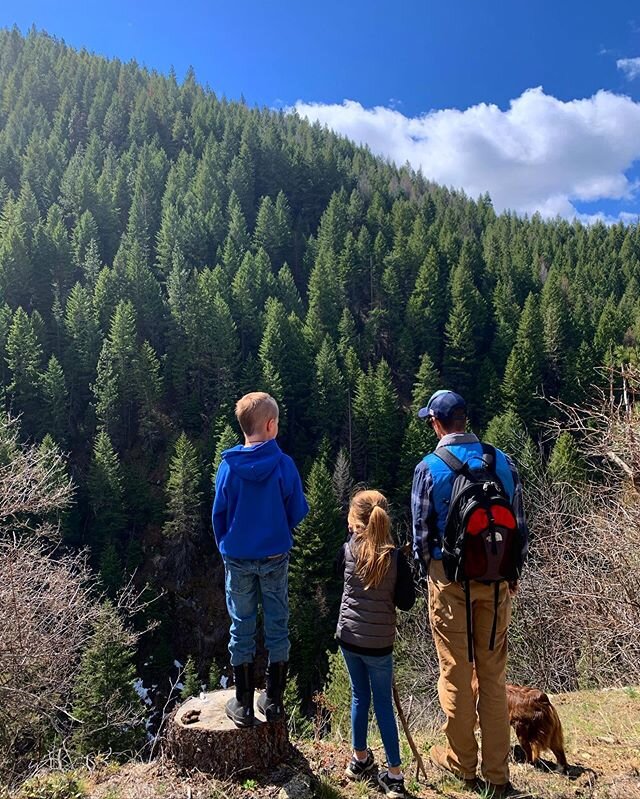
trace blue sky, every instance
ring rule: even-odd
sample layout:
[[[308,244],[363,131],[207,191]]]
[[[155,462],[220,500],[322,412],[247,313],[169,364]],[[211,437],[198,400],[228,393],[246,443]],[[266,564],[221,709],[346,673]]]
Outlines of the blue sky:
[[[243,95],[250,104],[292,107],[368,144],[376,151],[401,160],[406,157],[429,176],[475,193],[483,187],[493,192],[498,206],[546,213],[635,214],[640,208],[634,185],[640,174],[640,6],[618,0],[606,2],[484,0],[378,2],[361,0],[213,2],[119,1],[98,3],[73,0],[2,0],[0,25],[26,28],[33,23],[76,47],[141,63],[164,72],[173,64],[180,78],[191,63],[199,80],[232,99]],[[559,148],[555,140],[559,125],[564,135]],[[592,99],[601,89],[608,94],[598,102]],[[611,102],[609,95],[627,98],[625,103]],[[517,189],[523,181],[534,186],[526,191]],[[527,91],[542,86],[542,94]]]

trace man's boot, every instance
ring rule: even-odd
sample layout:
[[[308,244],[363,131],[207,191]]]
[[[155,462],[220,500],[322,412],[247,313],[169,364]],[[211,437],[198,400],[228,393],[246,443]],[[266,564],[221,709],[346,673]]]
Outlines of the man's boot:
[[[284,718],[283,696],[287,678],[288,662],[281,662],[273,663],[269,662],[266,673],[266,690],[261,692],[257,702],[258,709],[266,718],[268,722],[277,721]]]
[[[226,715],[239,727],[249,727],[255,723],[253,703],[255,682],[254,681],[254,662],[247,662],[233,668],[235,687],[235,696],[228,700],[225,706]]]

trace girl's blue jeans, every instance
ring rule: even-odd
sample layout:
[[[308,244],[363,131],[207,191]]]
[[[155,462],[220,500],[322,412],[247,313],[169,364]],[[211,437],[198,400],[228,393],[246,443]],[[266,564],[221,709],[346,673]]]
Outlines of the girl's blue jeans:
[[[363,752],[367,747],[368,718],[372,694],[375,714],[385,750],[388,767],[400,766],[399,736],[393,706],[392,690],[393,670],[393,655],[374,656],[357,654],[341,647],[342,652],[350,678],[352,692],[351,719],[353,749]]]
[[[288,603],[288,577],[289,555],[285,554],[276,557],[253,560],[236,559],[224,556],[226,603],[231,620],[229,649],[232,667],[254,660],[256,649],[256,627],[258,602],[263,606],[265,643],[271,663],[288,661],[290,645],[288,635],[289,608]]]

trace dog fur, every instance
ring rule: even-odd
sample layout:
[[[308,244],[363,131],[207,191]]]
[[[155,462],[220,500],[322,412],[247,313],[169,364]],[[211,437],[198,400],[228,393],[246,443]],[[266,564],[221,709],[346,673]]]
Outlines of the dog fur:
[[[540,761],[540,755],[546,750],[552,751],[563,773],[567,773],[568,765],[565,752],[562,726],[557,712],[546,693],[536,688],[507,684],[506,688],[510,723],[525,754],[526,762],[535,765]],[[472,680],[472,686],[477,703],[478,691],[477,677],[474,669]]]

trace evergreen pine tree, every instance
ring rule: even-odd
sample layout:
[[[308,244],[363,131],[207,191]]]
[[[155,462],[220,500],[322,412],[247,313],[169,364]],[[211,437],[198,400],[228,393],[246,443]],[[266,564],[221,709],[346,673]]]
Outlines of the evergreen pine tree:
[[[224,451],[240,443],[240,437],[236,431],[227,423],[222,430],[216,443],[215,452],[212,467],[212,482],[215,489],[215,482],[218,469],[222,461],[222,455]]]
[[[90,385],[94,382],[96,365],[100,348],[100,334],[97,317],[90,292],[78,282],[72,288],[67,300],[64,318],[64,326],[67,337],[68,344],[64,359],[66,377],[72,407],[79,416],[83,413],[90,399]]]
[[[215,660],[213,660],[210,667],[208,675],[207,686],[209,691],[214,691],[220,688],[221,675],[222,676],[220,668]]]
[[[586,465],[579,451],[574,438],[569,432],[564,431],[560,434],[553,447],[547,465],[547,473],[551,481],[555,483],[568,483],[574,485],[578,485],[584,481],[586,476]]]
[[[395,476],[398,466],[398,452],[401,442],[401,420],[398,396],[392,380],[391,372],[386,361],[381,360],[375,369],[371,366],[366,374],[362,375],[358,383],[353,405],[353,413],[358,446],[354,456],[364,454],[364,460],[361,464],[363,478],[371,485],[384,492],[392,489],[395,483]]]
[[[157,407],[161,399],[163,386],[159,360],[153,348],[148,341],[144,341],[140,349],[137,392],[139,408],[139,419],[140,433],[143,443],[148,447],[155,441],[157,434],[157,422],[156,417]]]
[[[445,329],[445,346],[443,366],[443,378],[448,387],[464,396],[470,404],[478,368],[478,330],[483,320],[479,316],[483,301],[473,281],[469,265],[461,261],[452,274],[451,290],[452,302],[448,320]]]
[[[201,494],[200,490],[201,474],[198,456],[195,448],[183,432],[176,441],[173,455],[169,464],[169,474],[166,486],[167,504],[167,520],[164,525],[163,530],[164,534],[170,538],[195,540],[201,528],[201,517],[200,510]]]
[[[415,379],[408,421],[405,429],[400,457],[399,478],[399,497],[405,497],[410,494],[414,471],[417,464],[423,457],[434,449],[437,443],[437,439],[428,421],[418,417],[418,411],[426,405],[430,397],[441,386],[441,380],[429,355],[425,354],[422,358]]]
[[[228,207],[228,234],[224,244],[223,255],[223,261],[225,269],[230,277],[234,276],[251,244],[247,228],[246,219],[236,193],[232,192],[229,198]]]
[[[443,268],[437,250],[432,245],[419,270],[414,289],[406,305],[406,321],[417,353],[431,352],[437,364],[441,362],[442,354],[442,333],[445,321],[447,302]]]
[[[89,532],[90,540],[96,552],[101,552],[109,541],[117,541],[124,531],[125,523],[123,477],[119,459],[106,432],[102,431],[96,436],[88,480],[89,502],[91,513],[89,524]]]
[[[542,390],[544,356],[541,319],[535,295],[530,294],[525,304],[521,317],[515,344],[507,362],[502,387],[502,392],[506,408],[517,413],[527,426],[541,418],[542,411],[539,396]]]
[[[66,441],[69,430],[68,421],[68,396],[63,369],[56,357],[52,354],[47,369],[41,377],[42,393],[47,413],[47,428],[57,443],[63,445]]]
[[[139,384],[139,352],[136,339],[136,320],[133,307],[130,302],[122,301],[117,307],[113,317],[109,334],[103,345],[98,361],[96,379],[93,390],[96,401],[96,413],[101,424],[110,437],[121,446],[126,446],[132,438],[137,426],[136,409],[137,392]]]
[[[291,655],[293,670],[297,675],[301,690],[307,692],[322,673],[321,664],[331,639],[340,591],[340,587],[333,571],[332,565],[344,537],[344,531],[333,489],[331,475],[322,456],[314,462],[307,480],[305,493],[311,510],[298,528],[295,539],[290,572],[290,587],[292,651]]]
[[[482,440],[494,445],[509,455],[513,460],[519,470],[521,479],[527,481],[540,473],[540,461],[539,454],[532,439],[528,433],[520,417],[513,410],[509,410],[504,413],[496,415],[489,423],[483,435]]]
[[[332,477],[332,482],[335,498],[342,514],[346,517],[353,488],[353,479],[351,473],[351,466],[348,454],[344,448],[339,449]]]
[[[243,354],[256,350],[261,335],[263,310],[267,299],[273,292],[274,279],[266,253],[261,250],[254,256],[250,253],[246,253],[232,283],[232,291],[235,311],[239,320],[239,327]]]
[[[543,377],[546,391],[553,397],[557,397],[560,391],[573,344],[568,299],[562,289],[556,271],[552,270],[549,275],[542,291],[541,304],[541,310],[543,329],[543,340],[545,360],[545,373]]]
[[[295,283],[293,275],[288,265],[284,263],[277,276],[277,289],[278,297],[284,306],[288,313],[294,313],[301,318],[303,312],[303,306],[298,289]]]
[[[625,328],[624,321],[619,310],[615,297],[610,296],[605,304],[598,321],[594,338],[594,349],[601,365],[611,361],[611,357],[616,345],[620,344]]]
[[[134,689],[133,683],[135,675],[133,642],[114,607],[108,602],[104,602],[86,649],[83,654],[74,691],[73,717],[81,723],[73,734],[73,744],[81,755],[107,753],[122,758],[133,755],[144,741],[143,706]]]
[[[516,301],[515,293],[511,279],[503,281],[498,281],[493,293],[493,303],[495,331],[491,349],[491,354],[496,370],[502,374],[507,360],[514,346],[520,317],[520,309]]]
[[[105,544],[100,559],[99,570],[100,582],[109,597],[115,599],[117,593],[123,584],[124,571],[117,544],[112,539]]]
[[[337,363],[334,346],[328,336],[323,342],[316,358],[316,372],[313,390],[314,416],[314,426],[316,433],[319,437],[326,436],[332,443],[336,441],[345,421],[347,396],[345,382]]]
[[[342,311],[345,306],[344,290],[338,271],[333,264],[331,255],[323,250],[316,261],[309,279],[309,303],[306,321],[306,333],[315,348],[319,349],[326,335],[335,338]]]
[[[38,448],[38,453],[42,459],[42,464],[48,475],[47,480],[49,485],[62,488],[68,486],[70,482],[70,476],[65,458],[61,456],[60,448],[48,432],[43,438]],[[46,521],[50,522],[61,534],[65,543],[72,545],[80,543],[71,523],[75,508],[60,510],[47,515]],[[3,441],[0,445],[0,464],[4,464],[6,454],[4,450],[5,444]]]
[[[190,655],[187,659],[184,670],[183,679],[183,686],[180,693],[183,700],[190,698],[188,697],[197,696],[200,692],[201,688],[201,684],[199,680],[197,671],[193,657]]]
[[[271,198],[267,196],[263,198],[260,204],[257,216],[253,237],[253,245],[256,250],[262,247],[268,255],[272,261],[279,249],[277,238],[278,233],[276,220],[275,207]]]
[[[12,379],[7,388],[11,408],[14,415],[22,414],[21,424],[24,432],[28,435],[36,434],[41,428],[40,410],[41,382],[40,368],[42,357],[42,349],[33,322],[21,307],[15,311],[7,339],[6,358]]]

